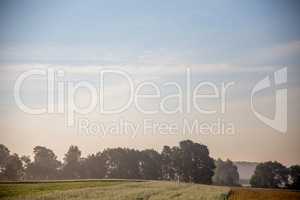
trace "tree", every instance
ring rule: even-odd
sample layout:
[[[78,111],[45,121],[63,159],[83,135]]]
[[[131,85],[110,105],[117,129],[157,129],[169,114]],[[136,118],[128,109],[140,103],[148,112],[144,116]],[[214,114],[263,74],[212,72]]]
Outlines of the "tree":
[[[250,180],[250,183],[252,187],[273,188],[283,187],[287,185],[288,181],[288,176],[289,172],[287,168],[277,161],[273,162],[270,161],[268,162],[258,164],[253,175]]]
[[[214,173],[214,167],[215,169],[214,161],[209,155],[208,148],[204,145],[197,143],[195,143],[189,140],[185,140],[180,142],[179,147],[174,147],[170,148],[169,146],[164,146],[163,150],[161,154],[162,158],[162,173],[163,179],[170,180],[181,180],[185,182],[191,182],[209,184],[212,182],[212,177]]]
[[[81,152],[77,146],[75,146],[71,145],[69,148],[67,153],[65,154],[64,161],[66,164],[75,162],[79,162],[81,157]]]
[[[162,176],[161,171],[161,155],[157,152],[154,150],[145,150],[140,152],[140,170],[141,178],[151,180],[156,180],[161,179]]]
[[[298,189],[299,191],[300,187],[300,166],[298,165],[294,165],[289,168],[290,173],[291,183],[289,186],[289,188],[294,189]]]
[[[182,156],[182,163],[181,168],[183,179],[184,181],[189,182],[208,184],[212,184],[212,177],[214,173],[214,167],[215,169],[214,160],[209,156],[209,152],[207,146],[197,143],[195,143],[189,140],[185,140],[185,141],[180,142],[180,148]]]
[[[223,161],[220,159],[219,158],[216,162],[216,166],[215,173],[213,177],[213,182],[219,185],[222,185],[235,186],[239,185],[239,175],[237,167],[231,160]]]
[[[22,177],[23,173],[23,167],[22,162],[17,154],[12,154],[14,155],[10,155],[8,158],[3,171],[3,176],[4,174],[5,179],[10,180],[18,180]]]
[[[104,178],[104,177],[106,173],[105,162],[104,158],[101,153],[102,152],[100,152],[95,155],[94,154],[90,155],[86,158],[82,160],[82,177],[84,178],[95,179],[93,178],[99,179]]]
[[[22,164],[23,170],[23,174],[22,178],[26,180],[26,179],[30,179],[29,175],[29,171],[27,170],[29,170],[29,166],[32,164],[31,160],[29,156],[21,156],[20,159]]]
[[[22,161],[23,168],[26,169],[27,169],[30,164],[31,164],[31,160],[29,156],[21,156],[20,160]]]
[[[62,170],[62,174],[63,178],[68,179],[77,179],[81,178],[82,169],[81,166],[81,152],[77,146],[70,145],[68,152],[65,155],[64,160],[64,164]]]
[[[162,167],[162,178],[165,180],[173,180],[174,178],[174,174],[175,174],[172,163],[172,151],[170,147],[168,146],[164,146],[161,155],[162,159],[161,163]]]
[[[131,149],[123,148],[117,148],[113,149],[109,149],[105,150],[102,154],[105,162],[106,174],[106,178],[117,178],[132,179],[136,179],[140,178],[139,167],[139,152],[135,150]]]
[[[6,145],[0,144],[0,174],[4,168],[10,154],[10,153],[9,149],[5,146]]]
[[[38,146],[34,148],[34,161],[28,165],[26,172],[26,176],[30,179],[46,180],[59,178],[58,177],[58,170],[61,165],[61,163],[57,160],[57,156],[55,155],[53,151],[45,147],[39,146]]]
[[[175,147],[170,148],[169,146],[164,146],[163,150],[161,154],[162,160],[162,176],[164,180],[177,180],[181,179],[182,175],[182,152],[180,148],[175,146]]]

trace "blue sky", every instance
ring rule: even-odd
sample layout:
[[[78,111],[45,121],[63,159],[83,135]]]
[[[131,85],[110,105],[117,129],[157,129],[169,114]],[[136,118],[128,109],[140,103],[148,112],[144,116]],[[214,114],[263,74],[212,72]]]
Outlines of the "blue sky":
[[[240,57],[245,57],[260,49],[269,48],[299,40],[300,35],[299,16],[300,3],[296,1],[253,1],[153,1],[75,1],[1,1],[0,35],[1,51],[0,60],[16,61],[20,60],[35,61],[85,61],[94,60],[99,63],[104,62],[120,63],[142,61],[146,62],[158,60],[157,62],[173,63],[237,63]],[[285,61],[294,63],[298,63],[298,59],[294,58]],[[274,64],[270,60],[263,64]]]

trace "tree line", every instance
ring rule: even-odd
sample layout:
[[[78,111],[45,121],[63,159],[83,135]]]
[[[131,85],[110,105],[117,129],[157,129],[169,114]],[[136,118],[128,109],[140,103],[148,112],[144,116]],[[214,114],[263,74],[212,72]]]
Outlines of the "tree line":
[[[179,146],[164,146],[160,153],[152,149],[138,150],[127,148],[109,148],[94,154],[91,154],[86,157],[82,157],[80,149],[76,146],[70,146],[64,157],[62,163],[52,150],[46,147],[40,146],[36,146],[33,150],[33,160],[28,156],[20,156],[16,154],[11,154],[8,148],[0,143],[0,180],[48,180],[71,179],[134,179],[157,180],[164,180],[188,182],[207,184],[211,184],[236,186],[239,185],[239,175],[237,167],[232,161],[228,160],[224,161],[220,159],[214,160],[209,154],[209,149],[204,145],[188,140],[179,142]],[[277,162],[266,162],[258,165],[250,181],[251,186],[256,187],[286,187],[295,189],[299,189],[300,177],[300,166],[293,166],[288,168]]]
[[[152,149],[148,149],[140,151],[134,149],[124,148],[109,148],[95,154],[88,155],[86,158],[82,157],[80,149],[76,146],[70,146],[62,161],[64,162],[60,162],[55,154],[52,150],[42,146],[36,146],[33,150],[33,161],[27,156],[19,156],[16,154],[11,154],[7,147],[0,145],[0,180],[43,180],[66,179],[95,179],[110,178],[133,179],[160,180],[170,180],[208,184],[211,184],[214,179],[221,184],[226,184],[225,178],[220,175],[218,178],[213,178],[216,169],[224,174],[224,169],[230,165],[220,166],[221,160],[216,161],[210,157],[208,147],[202,144],[196,143],[189,140],[179,142],[179,146],[164,146],[160,153]],[[232,184],[238,184],[238,176],[237,169],[234,167],[236,180],[230,180]]]

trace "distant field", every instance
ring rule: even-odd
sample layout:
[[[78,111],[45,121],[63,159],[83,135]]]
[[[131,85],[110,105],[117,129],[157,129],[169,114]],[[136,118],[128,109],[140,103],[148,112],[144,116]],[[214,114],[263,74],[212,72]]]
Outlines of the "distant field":
[[[245,188],[232,188],[230,192],[229,199],[230,200],[300,200],[300,192],[289,191],[285,190],[273,189],[263,189]]]
[[[98,199],[105,200],[167,200],[171,199],[180,200],[250,200],[254,199],[263,200],[280,200],[296,200],[300,199],[300,193],[282,190],[270,190],[246,188],[234,188],[215,186],[182,183],[178,184],[174,182],[158,181],[139,181],[117,180],[89,180],[87,181],[67,181],[45,182],[15,183],[0,183],[0,200],[84,200],[94,200]]]
[[[165,200],[173,199],[180,200],[225,200],[230,189],[226,187],[208,186],[204,185],[188,184],[181,183],[152,181],[150,182],[118,181],[92,181],[84,182],[78,181],[76,182],[63,182],[41,183],[0,184],[0,199],[19,200],[94,200],[98,199],[105,200]]]

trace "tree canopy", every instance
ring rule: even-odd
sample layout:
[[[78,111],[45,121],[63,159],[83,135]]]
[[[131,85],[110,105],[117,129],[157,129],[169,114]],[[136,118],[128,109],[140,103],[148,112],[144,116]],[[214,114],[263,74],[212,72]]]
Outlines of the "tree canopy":
[[[65,178],[66,179],[77,179],[81,178],[82,170],[81,156],[81,152],[77,146],[70,145],[68,152],[65,154],[64,161],[62,169],[61,176]]]
[[[213,171],[215,167],[214,161],[209,155],[208,148],[204,145],[187,140],[180,142],[179,146],[170,147],[165,146],[161,153],[151,149],[142,150],[142,151],[126,148],[110,148],[95,154],[89,155],[85,158],[81,157],[81,151],[77,146],[71,145],[64,157],[62,163],[58,160],[56,155],[52,150],[42,146],[36,146],[33,150],[33,162],[29,157],[23,156],[20,158],[17,154],[10,155],[8,150],[4,145],[0,146],[1,166],[1,179],[14,180],[22,179],[35,180],[64,179],[74,179],[113,178],[136,179],[159,180],[178,180],[188,182],[202,183],[209,184],[212,182]]]
[[[266,162],[258,164],[255,170],[254,174],[251,178],[250,183],[252,187],[256,187],[271,188],[285,187],[288,183],[288,179],[289,173],[288,169],[280,163],[275,161],[276,162],[268,161],[270,162]]]
[[[59,161],[56,155],[51,149],[41,146],[36,146],[33,150],[33,160],[28,156],[20,156],[16,154],[11,154],[8,148],[0,143],[0,180],[44,180],[67,179],[91,179],[114,178],[131,179],[160,180],[179,181],[206,184],[212,184],[234,186],[239,185],[239,176],[237,166],[230,160],[223,161],[219,159],[215,161],[209,154],[208,146],[188,140],[180,141],[179,146],[164,146],[160,153],[152,149],[138,150],[127,148],[109,148],[99,152],[82,157],[81,151],[78,146],[71,145],[65,155],[62,162]],[[294,189],[300,189],[300,165],[295,165],[288,168],[277,161],[273,162],[270,161],[258,164],[250,181],[251,187],[273,188],[284,187]]]
[[[61,163],[57,160],[57,156],[55,155],[53,151],[45,147],[40,146],[36,146],[33,150],[34,156],[34,161],[29,164],[26,170],[26,178],[29,179],[43,180],[56,179],[58,178],[58,171],[61,165]]]
[[[213,177],[213,182],[218,185],[224,185],[235,186],[239,185],[239,175],[237,167],[231,160],[221,161],[223,160],[219,159],[216,162],[216,166],[215,173]]]
[[[289,168],[290,173],[291,185],[290,183],[289,188],[294,189],[298,189],[299,191],[300,187],[300,166],[298,165],[294,165]]]

